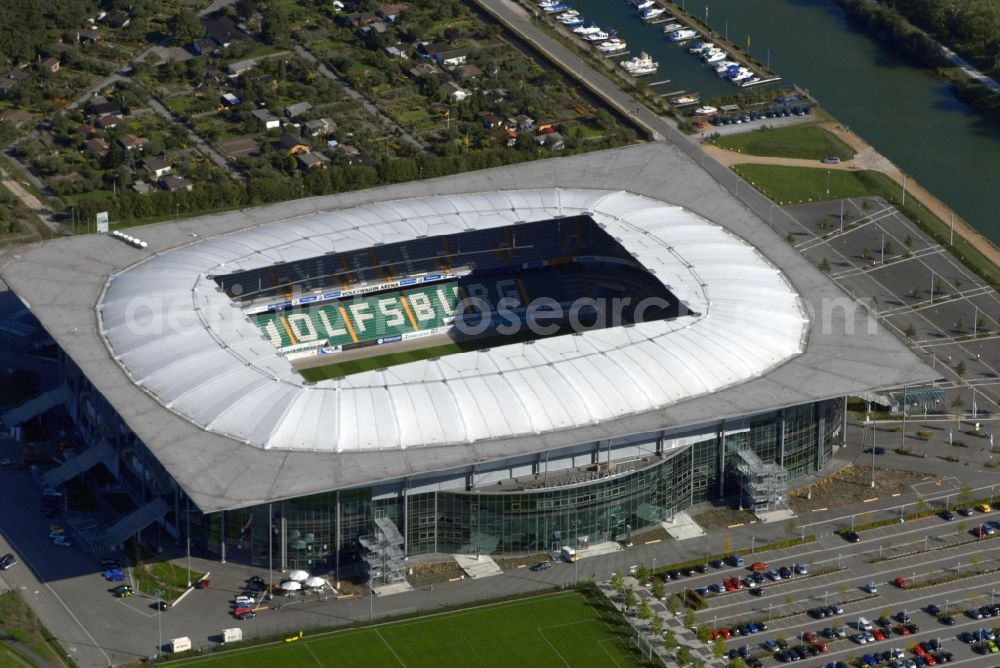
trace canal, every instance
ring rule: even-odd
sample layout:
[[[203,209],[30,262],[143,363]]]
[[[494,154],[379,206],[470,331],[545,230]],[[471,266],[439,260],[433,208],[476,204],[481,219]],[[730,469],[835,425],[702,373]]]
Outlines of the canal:
[[[842,12],[828,0],[683,0],[688,9],[703,18],[707,4],[710,26],[741,46],[750,38],[751,54],[763,62],[770,53],[771,69],[788,81],[809,90],[830,112],[943,201],[987,237],[1000,245],[1000,124],[988,122],[952,96],[946,84],[908,64],[864,34],[849,26]],[[672,83],[655,87],[663,92],[678,90],[700,91],[703,98],[732,92],[734,88],[682,48],[670,44],[661,33],[662,26],[644,25],[626,0],[569,0],[586,18],[604,27],[613,26],[629,44],[630,57],[645,49],[661,66],[653,81],[670,79]]]

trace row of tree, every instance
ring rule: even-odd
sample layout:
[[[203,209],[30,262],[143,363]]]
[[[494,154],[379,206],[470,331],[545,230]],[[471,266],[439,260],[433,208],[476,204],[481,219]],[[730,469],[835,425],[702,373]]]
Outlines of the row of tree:
[[[914,24],[957,51],[989,74],[995,76],[1000,75],[1000,4],[995,0],[886,0],[885,4],[894,9]]]
[[[923,67],[934,68],[946,66],[947,62],[936,42],[891,7],[872,0],[834,0],[845,11],[850,22],[893,48],[904,56]]]

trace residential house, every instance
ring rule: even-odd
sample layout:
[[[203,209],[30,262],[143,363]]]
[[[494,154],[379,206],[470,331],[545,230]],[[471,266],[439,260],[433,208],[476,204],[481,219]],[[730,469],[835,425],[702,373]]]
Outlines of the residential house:
[[[418,48],[421,53],[426,57],[433,60],[436,60],[437,55],[442,52],[453,50],[457,47],[448,42],[436,42],[432,43],[426,42],[421,42]]]
[[[216,51],[218,47],[217,43],[213,39],[207,38],[194,40],[189,46],[189,50],[196,55],[210,55]]]
[[[234,76],[239,76],[257,67],[259,63],[254,59],[247,59],[230,64],[227,69],[230,74]]]
[[[155,156],[146,158],[142,162],[143,168],[156,179],[159,179],[169,174],[172,166],[163,159]]]
[[[401,13],[406,9],[406,5],[401,3],[393,3],[391,4],[385,4],[380,6],[377,13],[384,19],[391,23],[395,23]]]
[[[494,129],[504,127],[505,123],[505,120],[493,112],[487,111],[478,113],[482,120],[484,127],[488,129]]]
[[[470,94],[470,93],[453,82],[447,82],[438,87],[438,92],[446,97],[453,102],[460,102],[467,98]]]
[[[509,92],[505,89],[491,89],[483,92],[483,97],[484,101],[490,104],[497,104],[504,101],[509,96]]]
[[[508,124],[514,126],[521,132],[532,131],[535,129],[535,121],[530,117],[522,114],[517,116],[513,119],[508,121]]]
[[[336,147],[336,151],[339,157],[347,158],[348,160],[360,157],[361,153],[359,149],[353,145],[343,144],[338,144]]]
[[[496,138],[497,142],[508,147],[512,147],[516,145],[517,141],[518,133],[515,129],[509,127],[505,127],[496,132]]]
[[[438,52],[434,57],[437,63],[442,67],[450,69],[465,65],[467,59],[471,49],[465,48],[454,48],[447,50]]]
[[[321,118],[314,120],[308,121],[303,124],[303,128],[306,134],[310,136],[323,136],[328,135],[336,129],[336,124],[328,118]]]
[[[95,124],[96,128],[100,130],[108,130],[116,127],[122,120],[121,116],[111,115],[100,117]]]
[[[353,12],[344,16],[343,22],[347,26],[356,28],[361,27],[368,26],[380,20],[378,16],[372,12]]]
[[[250,113],[258,122],[261,125],[268,130],[280,127],[280,119],[267,109],[259,109]]]
[[[438,76],[443,74],[443,71],[433,64],[428,62],[424,62],[409,70],[409,74],[416,79],[421,79],[427,77]]]
[[[224,105],[230,107],[239,105],[241,102],[240,98],[235,95],[235,94],[227,92],[228,93],[223,93],[220,97]]]
[[[82,29],[77,31],[76,39],[78,43],[96,43],[103,40],[103,36],[98,30],[92,29]]]
[[[307,102],[299,102],[285,107],[284,112],[285,116],[293,120],[303,116],[312,109],[312,105]]]
[[[10,92],[17,84],[17,82],[11,79],[5,78],[0,78],[0,99],[6,98]]]
[[[186,178],[170,175],[166,175],[159,179],[159,184],[163,189],[171,192],[184,191],[193,191],[193,182]]]
[[[148,143],[148,139],[131,134],[126,134],[118,139],[119,144],[127,151],[140,150]]]
[[[39,67],[48,71],[54,73],[58,72],[60,68],[60,61],[55,58],[47,58],[39,63]]]
[[[388,29],[388,25],[380,19],[379,19],[361,28],[359,33],[363,36],[372,31],[378,34],[384,34]]]
[[[25,81],[29,79],[31,75],[30,73],[24,70],[19,69],[15,69],[7,72],[3,74],[3,78],[12,80],[16,82],[21,82]]]
[[[92,156],[98,159],[102,159],[110,152],[110,145],[104,139],[98,138],[94,138],[85,142],[85,151]]]
[[[106,17],[106,22],[112,29],[121,29],[127,27],[130,23],[131,19],[127,12],[119,10],[113,12]]]
[[[122,117],[122,110],[118,104],[110,101],[105,100],[100,102],[95,102],[90,105],[90,115],[100,117],[113,116],[118,117]]]
[[[388,56],[393,58],[408,59],[409,56],[405,50],[403,50],[396,46],[390,46],[385,48],[385,51]]]
[[[202,18],[201,21],[205,29],[205,35],[217,44],[219,47],[226,48],[234,42],[243,40],[248,37],[239,27],[233,19],[228,16],[223,14],[212,18]]]
[[[310,144],[300,137],[289,132],[285,132],[279,143],[280,148],[286,151],[289,155],[294,155],[310,151]]]
[[[459,79],[464,83],[478,78],[483,75],[482,69],[473,64],[466,64],[460,68],[458,75]]]
[[[137,193],[142,195],[146,195],[150,192],[151,188],[149,184],[142,180],[137,180],[132,183],[132,189]]]
[[[317,168],[324,168],[329,164],[330,160],[324,153],[308,151],[295,156],[301,170],[306,172]]]
[[[554,151],[562,150],[565,146],[565,142],[563,136],[558,132],[550,132],[536,135],[534,138],[535,143],[540,146],[544,146]]]

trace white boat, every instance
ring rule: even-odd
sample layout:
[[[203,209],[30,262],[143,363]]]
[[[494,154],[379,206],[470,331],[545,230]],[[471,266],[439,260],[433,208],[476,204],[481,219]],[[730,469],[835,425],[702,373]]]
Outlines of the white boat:
[[[563,25],[570,27],[580,26],[585,22],[582,16],[578,15],[569,19],[562,20]]]
[[[641,11],[640,16],[644,21],[649,21],[653,20],[657,18],[666,12],[666,9],[661,7],[650,7]]]
[[[563,3],[558,3],[553,5],[543,8],[543,11],[547,13],[552,13],[561,12],[570,9],[570,7]]]
[[[735,83],[738,83],[746,79],[748,79],[754,76],[753,71],[749,69],[744,67],[740,67],[737,72],[728,78]]]
[[[688,49],[688,52],[692,54],[699,54],[716,48],[715,45],[709,42],[699,42],[693,46]]]
[[[698,36],[698,32],[690,29],[683,29],[674,32],[668,36],[672,42],[679,42],[695,38]]]
[[[585,36],[586,41],[597,42],[607,40],[610,36],[607,32],[601,31],[597,31],[599,32],[589,34]]]
[[[693,104],[697,103],[700,99],[698,95],[685,95],[670,99],[670,103],[676,105],[682,105]]]
[[[741,82],[741,86],[745,87],[756,83],[762,80],[759,77],[754,76]]]
[[[563,21],[574,18],[579,16],[579,11],[575,10],[576,9],[571,9],[556,17],[556,20]]]
[[[620,61],[620,66],[627,70],[650,65],[653,63],[652,58],[645,52],[639,53],[639,55],[627,60]]]
[[[683,29],[683,25],[678,23],[669,23],[663,30],[664,34],[668,34],[674,32],[678,30]]]
[[[710,116],[715,115],[718,111],[718,109],[714,107],[706,105],[698,108],[693,112],[697,116]]]
[[[720,49],[721,50],[712,51],[704,55],[703,58],[706,62],[711,63],[720,61],[726,59],[726,53]]]
[[[562,0],[541,0],[538,4],[539,7],[544,10],[548,8],[562,3]]]
[[[598,49],[603,52],[612,53],[627,49],[627,43],[617,38],[613,38],[598,45]]]
[[[656,2],[653,0],[633,0],[633,5],[637,10],[641,11],[648,8],[653,6]]]
[[[735,66],[739,64],[733,61],[726,60],[716,65],[715,70],[720,76],[724,74],[730,67]]]
[[[573,29],[573,32],[577,34],[584,35],[592,34],[601,31],[600,27],[592,23],[586,23]]]
[[[655,74],[658,70],[658,63],[653,63],[653,64],[646,66],[639,67],[629,71],[629,74],[635,77]]]

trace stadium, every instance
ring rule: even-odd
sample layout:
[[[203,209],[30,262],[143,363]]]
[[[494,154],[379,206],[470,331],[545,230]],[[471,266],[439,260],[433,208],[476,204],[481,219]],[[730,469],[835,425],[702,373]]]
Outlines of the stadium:
[[[822,469],[846,436],[846,397],[935,380],[937,375],[695,163],[670,144],[653,144],[136,228],[132,237],[93,235],[50,241],[11,259],[0,273],[58,347],[60,374],[40,397],[2,417],[10,429],[57,405],[66,408],[82,438],[79,448],[41,477],[50,486],[97,474],[132,500],[132,508],[111,522],[81,530],[80,538],[97,554],[152,526],[220,556],[283,568],[344,569],[364,547],[383,546],[400,559],[431,554],[521,554],[627,538],[701,502],[739,496],[757,511],[781,507],[784,484]],[[779,481],[764,498],[754,494],[759,475]],[[369,573],[390,580],[402,572],[396,565]]]

